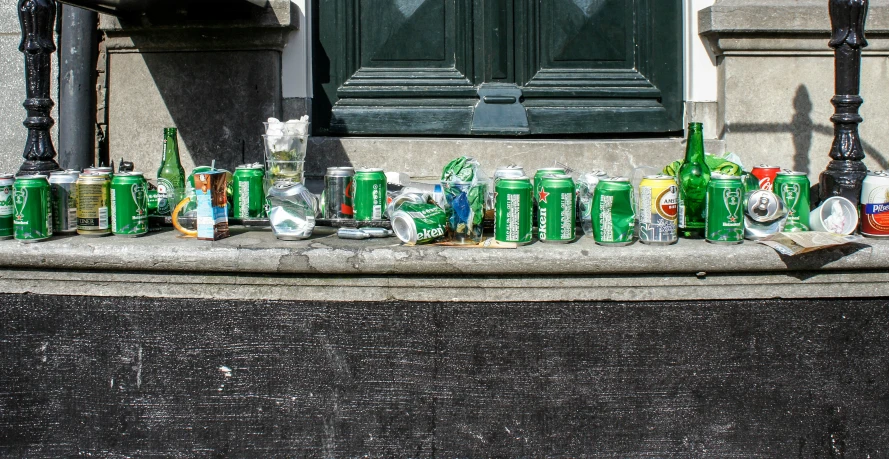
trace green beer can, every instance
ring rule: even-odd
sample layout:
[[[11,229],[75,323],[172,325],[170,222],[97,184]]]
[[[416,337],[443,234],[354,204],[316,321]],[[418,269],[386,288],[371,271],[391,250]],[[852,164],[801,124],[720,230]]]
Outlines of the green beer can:
[[[543,182],[543,178],[547,176],[562,175],[566,175],[565,169],[560,167],[550,167],[538,169],[535,173],[533,183],[534,181],[534,201],[537,202],[539,198],[540,188]]]
[[[633,194],[633,187],[628,178],[622,177],[614,177],[600,180],[595,190],[592,203],[591,215],[593,226],[593,236],[596,244],[611,246],[624,246],[632,243],[635,226],[635,206]]]
[[[440,239],[446,234],[447,220],[446,212],[436,204],[406,202],[395,211],[392,217],[392,227],[397,237],[407,245],[413,245],[430,243]]]
[[[0,174],[0,239],[6,239],[14,237],[14,213],[13,188],[15,180],[13,174]]]
[[[13,186],[14,218],[14,236],[16,240],[24,242],[33,242],[47,239],[53,235],[52,226],[52,209],[51,188],[46,176],[39,175],[17,177]]]
[[[386,192],[387,186],[387,181],[383,169],[363,169],[356,171],[354,178],[354,196],[353,200],[354,212],[354,220],[359,221],[381,220],[385,209],[387,196]]]
[[[788,215],[784,231],[790,232],[809,231],[810,227],[809,216],[810,218],[810,183],[805,173],[785,170],[778,173],[773,183],[773,192],[783,200],[788,210]]]
[[[262,218],[264,214],[265,195],[264,188],[264,169],[262,164],[257,163],[249,165],[242,165],[237,167],[232,178],[232,195],[233,217],[240,219],[255,219]]]
[[[533,203],[532,196],[533,188],[529,177],[504,177],[497,181],[495,187],[495,240],[501,242],[509,242],[521,245],[528,244],[532,241],[532,213]]]
[[[538,237],[540,241],[545,242],[567,243],[573,241],[576,235],[575,219],[576,215],[576,187],[573,179],[567,175],[550,175],[541,178],[539,191],[537,197],[539,209],[538,224]]]
[[[724,244],[729,245],[742,243],[744,238],[744,185],[741,177],[727,176],[713,173],[707,188],[705,212],[705,237],[708,242],[716,244]]]
[[[114,176],[111,182],[111,227],[113,235],[129,237],[137,237],[148,233],[148,211],[147,182],[142,172],[125,172]]]

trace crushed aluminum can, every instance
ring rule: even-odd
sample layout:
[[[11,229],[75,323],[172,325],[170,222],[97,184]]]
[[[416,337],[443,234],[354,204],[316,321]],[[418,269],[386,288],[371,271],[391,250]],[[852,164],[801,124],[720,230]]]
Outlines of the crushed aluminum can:
[[[406,188],[391,198],[391,199],[384,213],[384,217],[391,219],[395,211],[397,211],[403,204],[408,203],[422,204],[429,203],[432,199],[431,194],[416,189]]]
[[[752,240],[758,240],[782,231],[787,219],[788,211],[782,199],[771,191],[761,189],[746,193],[744,200],[745,224],[744,238]]]
[[[278,181],[269,190],[267,197],[269,208],[268,214],[271,227],[276,237],[281,240],[300,240],[308,238],[312,235],[315,225],[315,219],[319,211],[320,204],[317,197],[313,194],[301,183],[286,181]]]

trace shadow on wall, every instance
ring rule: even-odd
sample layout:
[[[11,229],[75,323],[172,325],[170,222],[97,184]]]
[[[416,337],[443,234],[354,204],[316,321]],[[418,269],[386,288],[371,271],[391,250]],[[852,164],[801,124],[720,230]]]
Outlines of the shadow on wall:
[[[806,85],[800,85],[793,100],[794,114],[789,123],[733,123],[725,128],[719,137],[723,138],[727,132],[744,133],[786,133],[792,135],[794,147],[793,170],[810,173],[810,156],[813,139],[815,134],[822,134],[833,138],[834,132],[834,125],[822,124],[815,124],[811,117],[814,107]],[[863,140],[862,145],[867,156],[873,159],[884,169],[889,169],[889,162],[884,154]],[[826,155],[829,151],[820,153]]]

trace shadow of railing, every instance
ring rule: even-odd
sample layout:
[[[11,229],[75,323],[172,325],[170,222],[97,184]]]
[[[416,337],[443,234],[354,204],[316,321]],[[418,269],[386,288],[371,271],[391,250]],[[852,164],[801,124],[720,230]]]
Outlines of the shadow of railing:
[[[769,133],[780,134],[785,133],[792,136],[794,146],[793,165],[793,170],[810,173],[810,156],[812,143],[815,134],[821,134],[833,137],[834,129],[832,125],[824,124],[816,124],[812,119],[813,105],[806,85],[799,85],[793,100],[794,113],[789,123],[732,123],[726,126],[720,134],[721,139],[729,132],[742,133]],[[884,154],[872,145],[862,140],[862,146],[867,156],[877,162],[882,169],[889,169],[889,161]],[[830,151],[820,152],[826,156]]]

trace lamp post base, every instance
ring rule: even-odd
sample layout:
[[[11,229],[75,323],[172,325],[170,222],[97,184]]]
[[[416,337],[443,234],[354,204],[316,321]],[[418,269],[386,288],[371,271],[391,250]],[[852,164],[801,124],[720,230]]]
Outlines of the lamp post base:
[[[826,169],[820,176],[819,196],[821,202],[832,196],[838,196],[843,197],[856,204],[859,202],[863,181],[867,175],[867,168],[861,161],[851,160],[847,161],[839,160],[832,160]]]

